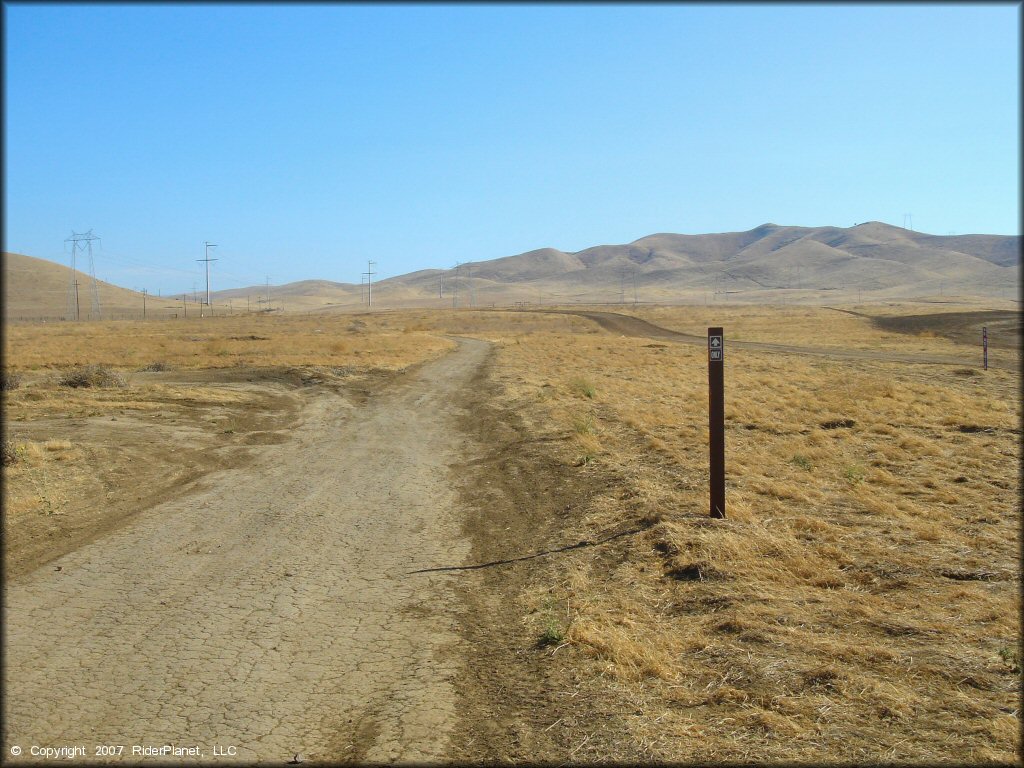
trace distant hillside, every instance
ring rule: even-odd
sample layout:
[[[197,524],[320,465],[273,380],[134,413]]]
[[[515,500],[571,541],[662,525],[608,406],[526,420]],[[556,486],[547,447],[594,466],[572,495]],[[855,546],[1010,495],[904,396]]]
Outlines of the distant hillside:
[[[725,299],[748,302],[829,302],[950,296],[1016,299],[1021,265],[1020,236],[972,235],[936,236],[869,221],[850,228],[783,226],[767,223],[745,232],[691,235],[664,233],[650,235],[627,244],[595,246],[572,254],[547,247],[508,257],[463,264],[457,269],[426,269],[376,282],[371,287],[374,307],[454,307],[529,304],[705,301]],[[271,308],[277,311],[318,311],[366,306],[367,286],[312,279],[273,287],[262,285],[214,292],[215,312]],[[4,317],[33,316],[59,317],[66,314],[70,269],[59,264],[16,254],[4,254]],[[102,283],[99,289],[102,314],[141,313],[142,294]],[[79,272],[80,305],[83,316],[90,312],[89,279]],[[166,299],[150,304],[150,311],[179,312],[182,305]]]
[[[77,269],[73,274],[69,267],[46,260],[20,254],[3,252],[3,316],[5,320],[28,319],[71,319],[75,318],[74,288],[72,284],[72,273],[78,281],[78,314],[82,320],[93,319],[92,278]],[[100,318],[109,319],[141,316],[143,312],[144,294],[96,280]],[[172,298],[149,295],[145,297],[146,317],[168,316],[185,311],[179,296],[176,301]],[[198,307],[189,301],[188,313],[198,312]]]
[[[470,292],[477,305],[512,301],[573,302],[658,301],[693,300],[715,294],[745,301],[805,300],[844,297],[898,298],[951,295],[1014,298],[1019,279],[1020,237],[984,235],[934,236],[873,221],[849,228],[780,226],[768,223],[745,232],[695,235],[664,233],[651,235],[623,245],[602,245],[571,253],[548,248],[493,260],[465,264],[458,270],[419,272],[382,281],[377,289],[383,302],[389,287],[401,287],[403,295],[417,294],[426,302],[444,280],[450,293],[460,289],[459,305],[464,305]]]

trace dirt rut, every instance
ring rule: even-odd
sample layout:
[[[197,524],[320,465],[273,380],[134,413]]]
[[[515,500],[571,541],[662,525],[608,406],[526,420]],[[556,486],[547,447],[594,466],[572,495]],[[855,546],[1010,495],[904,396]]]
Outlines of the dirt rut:
[[[93,745],[123,745],[130,760],[132,746],[195,745],[211,761],[215,747],[240,761],[288,762],[296,752],[311,761],[416,761],[444,759],[456,715],[452,683],[464,655],[456,631],[462,607],[450,575],[410,578],[410,570],[462,563],[470,546],[460,535],[460,521],[448,468],[463,457],[456,396],[487,356],[487,343],[461,339],[458,351],[425,366],[356,409],[328,392],[313,398],[289,442],[263,448],[251,466],[216,473],[196,492],[145,511],[130,527],[78,549],[8,585],[5,594],[4,740],[23,749],[21,760],[31,759],[29,746],[85,745],[87,759],[95,759]]]

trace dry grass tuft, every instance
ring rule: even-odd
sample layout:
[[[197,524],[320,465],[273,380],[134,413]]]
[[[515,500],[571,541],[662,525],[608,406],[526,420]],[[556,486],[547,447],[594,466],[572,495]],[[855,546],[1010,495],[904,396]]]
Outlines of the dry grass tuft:
[[[22,379],[19,373],[6,369],[0,371],[0,391],[11,391],[16,389],[21,385]]]
[[[127,382],[124,376],[104,366],[98,365],[87,365],[67,371],[59,380],[60,385],[73,388],[98,387],[127,387]]]

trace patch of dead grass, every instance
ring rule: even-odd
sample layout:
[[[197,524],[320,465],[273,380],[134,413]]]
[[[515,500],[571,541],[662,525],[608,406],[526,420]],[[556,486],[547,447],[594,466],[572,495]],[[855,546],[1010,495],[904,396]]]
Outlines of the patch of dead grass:
[[[11,325],[4,330],[5,357],[13,372],[93,365],[122,370],[135,370],[151,366],[157,357],[161,366],[178,369],[219,368],[238,366],[280,367],[285,366],[352,366],[396,370],[435,357],[454,347],[454,343],[428,331],[405,330],[388,315],[376,313],[359,316],[359,331],[351,329],[354,316],[266,316],[191,318],[187,320],[131,321]]]

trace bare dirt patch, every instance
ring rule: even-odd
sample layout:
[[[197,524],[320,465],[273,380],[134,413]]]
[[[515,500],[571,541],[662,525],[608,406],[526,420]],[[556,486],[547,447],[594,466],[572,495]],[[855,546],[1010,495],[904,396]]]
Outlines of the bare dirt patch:
[[[5,398],[6,436],[24,455],[5,471],[5,571],[8,578],[18,577],[123,526],[144,510],[194,489],[199,480],[212,472],[245,466],[252,458],[252,447],[285,442],[289,430],[297,425],[304,400],[299,382],[288,381],[287,373],[234,369],[231,376],[214,376],[204,372],[136,373],[132,387],[108,392],[83,392],[68,396],[51,380],[36,375],[31,384]],[[64,451],[48,451],[35,449],[58,439],[68,444]]]
[[[238,762],[286,761],[298,752],[311,761],[392,762],[443,759],[456,721],[453,681],[468,657],[456,631],[463,607],[449,573],[412,577],[409,572],[464,560],[467,547],[460,536],[458,509],[447,468],[464,457],[459,432],[458,396],[486,353],[486,343],[469,340],[454,354],[396,376],[385,386],[374,386],[358,408],[340,391],[312,384],[303,394],[261,381],[259,386],[301,402],[277,410],[288,417],[283,441],[253,446],[246,466],[220,465],[200,483],[136,515],[132,522],[23,575],[6,589],[4,737],[42,743],[160,744],[185,741],[209,747],[234,744]],[[210,389],[233,400],[241,385],[216,385]],[[193,396],[188,414],[201,417]]]
[[[1021,346],[1022,313],[1002,310],[984,310],[967,312],[941,312],[917,315],[871,316],[871,322],[881,330],[912,334],[931,334],[946,337],[958,343],[977,347],[980,343],[983,327],[988,327],[990,347],[1019,350]]]

